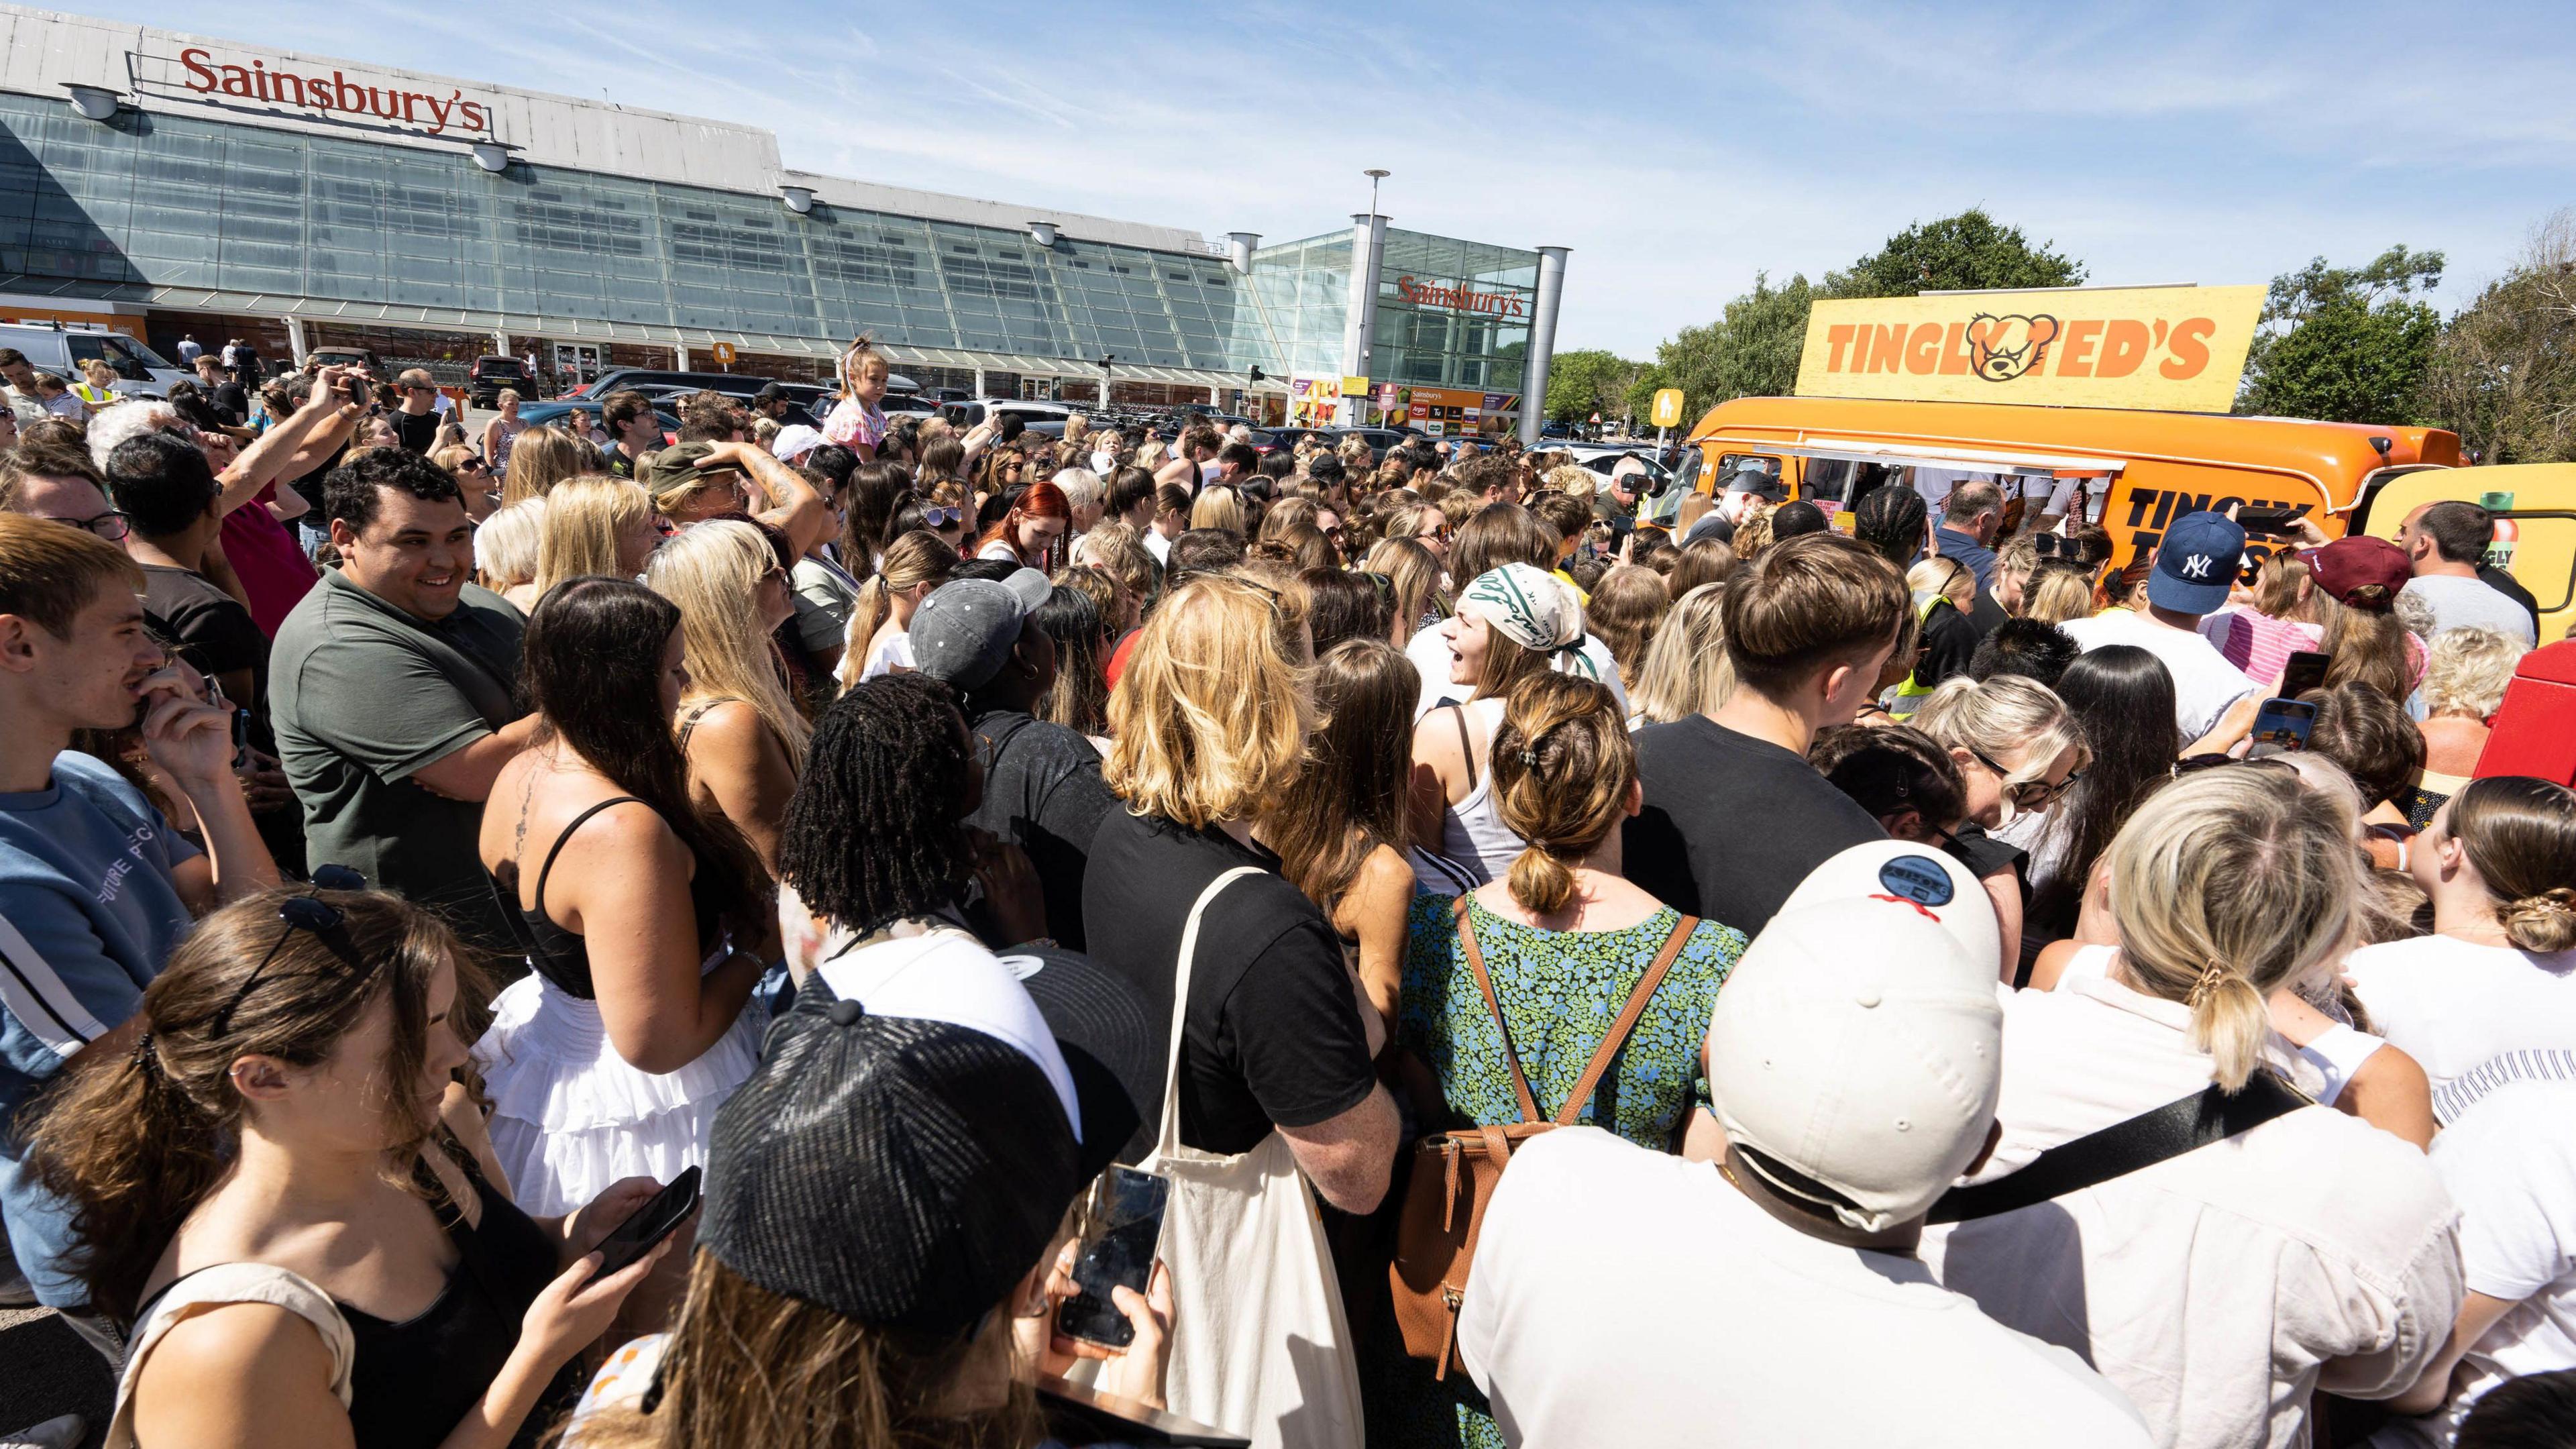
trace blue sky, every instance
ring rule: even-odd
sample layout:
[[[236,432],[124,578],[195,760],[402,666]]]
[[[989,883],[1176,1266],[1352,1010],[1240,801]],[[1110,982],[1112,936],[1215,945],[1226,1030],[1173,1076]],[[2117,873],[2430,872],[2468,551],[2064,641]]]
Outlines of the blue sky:
[[[1381,207],[1400,226],[1503,244],[1573,247],[1558,344],[1644,356],[1679,327],[1708,321],[1755,277],[1840,267],[1909,223],[1977,204],[2088,263],[2094,283],[2261,282],[2316,255],[2357,263],[2395,242],[2446,251],[2451,271],[2433,301],[2454,310],[2508,264],[2535,223],[2576,196],[2576,31],[2543,7],[2012,4],[1711,6],[1482,4],[1472,6],[932,4],[860,7],[817,0],[721,5],[654,0],[547,0],[532,23],[508,23],[508,7],[273,0],[253,8],[204,0],[118,0],[66,7],[165,27],[770,127],[789,165],[861,178],[1278,241],[1325,231],[1367,205],[1366,166],[1391,169]]]

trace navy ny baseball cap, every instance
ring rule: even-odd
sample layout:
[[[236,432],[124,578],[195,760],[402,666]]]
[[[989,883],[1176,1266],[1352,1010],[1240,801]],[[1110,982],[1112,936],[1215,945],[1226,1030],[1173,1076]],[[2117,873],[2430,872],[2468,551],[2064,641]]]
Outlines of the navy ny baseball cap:
[[[2247,535],[2241,526],[2217,513],[2202,511],[2184,515],[2169,526],[2157,551],[2147,584],[2149,601],[2153,606],[2191,615],[2207,615],[2223,606],[2239,571]]]

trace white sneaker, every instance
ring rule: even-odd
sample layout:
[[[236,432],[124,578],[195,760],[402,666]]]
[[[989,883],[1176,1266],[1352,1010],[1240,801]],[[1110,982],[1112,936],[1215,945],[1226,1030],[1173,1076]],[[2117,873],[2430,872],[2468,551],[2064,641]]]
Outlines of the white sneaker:
[[[80,1414],[66,1414],[20,1430],[0,1442],[0,1449],[76,1449],[86,1435],[87,1423]]]

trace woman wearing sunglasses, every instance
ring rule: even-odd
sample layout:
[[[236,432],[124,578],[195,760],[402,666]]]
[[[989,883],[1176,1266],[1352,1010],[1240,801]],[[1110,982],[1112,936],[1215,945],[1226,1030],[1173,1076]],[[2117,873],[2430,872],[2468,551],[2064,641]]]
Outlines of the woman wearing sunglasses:
[[[2019,973],[2024,891],[2025,844],[2045,822],[2045,812],[2073,785],[2088,756],[2077,727],[2058,697],[2035,680],[2000,674],[1982,683],[1962,676],[1945,681],[1928,696],[1909,722],[1949,752],[1966,786],[1968,819],[1946,836],[1943,844],[1981,879],[1994,902],[2001,931],[2000,980],[2011,983]]]
[[[772,542],[750,523],[721,519],[681,534],[663,546],[647,566],[646,583],[678,607],[686,643],[687,675],[676,720],[676,736],[689,770],[693,798],[701,809],[719,808],[774,874],[781,822],[804,761],[811,728],[794,701],[774,633],[796,610],[788,575]]]
[[[455,1071],[468,1057],[451,1018],[460,990],[461,952],[445,925],[391,895],[359,890],[353,873],[326,866],[311,893],[264,892],[216,912],[194,931],[145,994],[132,1048],[75,1076],[34,1125],[33,1160],[47,1182],[79,1204],[92,1300],[132,1332],[108,1444],[138,1449],[326,1443],[497,1448],[568,1405],[580,1384],[565,1368],[603,1331],[664,1249],[600,1279],[594,1245],[657,1189],[647,1177],[618,1182],[563,1218],[532,1219],[513,1204]]]

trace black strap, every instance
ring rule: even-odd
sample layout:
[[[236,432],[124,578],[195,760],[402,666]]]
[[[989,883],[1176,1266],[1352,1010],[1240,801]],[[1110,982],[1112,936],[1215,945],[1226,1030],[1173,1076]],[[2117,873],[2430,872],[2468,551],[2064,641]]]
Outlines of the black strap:
[[[1992,1181],[1950,1189],[1932,1207],[1925,1221],[1947,1223],[1988,1217],[2044,1202],[2114,1179],[2239,1134],[2313,1103],[2267,1070],[2258,1070],[2232,1095],[2213,1084],[2204,1091],[2046,1150],[2023,1169]]]
[[[646,803],[638,797],[622,795],[594,804],[578,814],[560,833],[542,863],[535,890],[534,911],[541,917],[545,916],[544,902],[546,885],[553,865],[570,836],[592,817],[614,806],[626,803]]]

